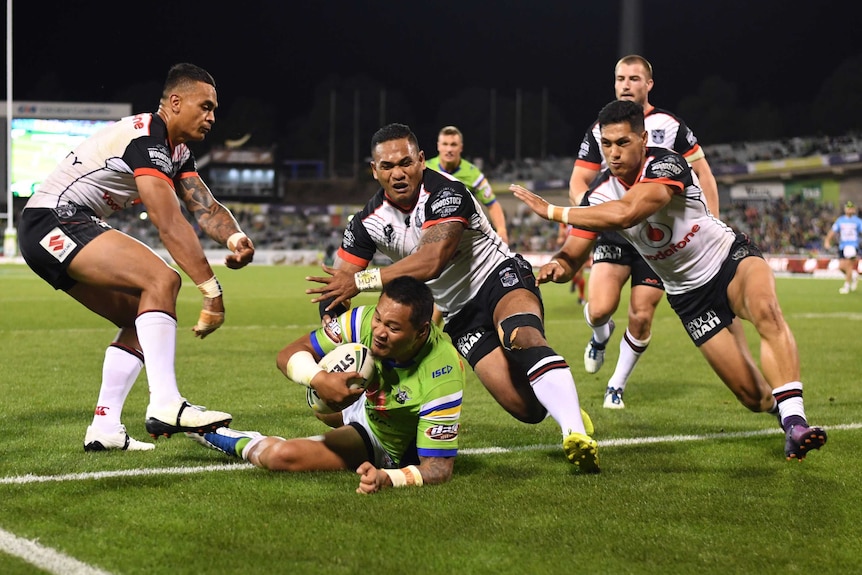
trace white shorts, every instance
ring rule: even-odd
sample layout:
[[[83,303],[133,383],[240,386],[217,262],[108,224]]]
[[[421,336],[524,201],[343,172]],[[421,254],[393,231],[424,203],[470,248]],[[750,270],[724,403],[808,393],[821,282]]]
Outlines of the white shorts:
[[[346,408],[341,412],[344,425],[352,425],[358,432],[364,436],[366,443],[370,445],[373,451],[373,460],[371,461],[377,468],[388,468],[392,469],[397,467],[393,458],[383,447],[378,439],[369,426],[364,407],[365,401],[364,396]]]
[[[844,259],[853,259],[857,257],[857,250],[856,246],[849,245],[842,248],[842,255]]]

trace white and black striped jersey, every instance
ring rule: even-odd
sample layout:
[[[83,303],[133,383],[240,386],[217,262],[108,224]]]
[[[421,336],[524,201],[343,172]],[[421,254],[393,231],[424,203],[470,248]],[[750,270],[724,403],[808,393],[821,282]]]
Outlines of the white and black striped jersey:
[[[359,213],[355,215],[346,228],[338,255],[343,260],[365,268],[378,250],[396,262],[416,252],[424,229],[445,222],[460,222],[465,228],[457,249],[451,261],[438,277],[427,282],[441,311],[451,317],[475,296],[492,271],[507,258],[514,255],[493,229],[474,195],[460,182],[430,169],[425,169],[421,186],[414,206],[407,212],[387,199],[384,190],[380,189]]]
[[[25,208],[41,207],[54,208],[60,205],[72,203],[90,208],[102,218],[141,202],[134,177],[148,175],[164,178],[175,189],[174,181],[184,177],[197,175],[193,154],[185,144],[173,146],[168,140],[166,124],[156,113],[144,113],[124,118],[99,131],[80,144],[64,158],[28,201]]]
[[[705,284],[717,274],[735,238],[735,231],[709,213],[701,190],[694,180],[691,168],[682,156],[664,148],[648,148],[644,165],[636,183],[655,182],[671,186],[675,192],[669,203],[643,221],[629,228],[619,231],[637,250],[663,281],[668,294],[686,293]],[[604,170],[593,182],[582,200],[582,206],[591,206],[622,198],[630,187],[611,174],[609,170]],[[571,233],[591,238],[596,237],[593,232],[574,229]]]
[[[693,131],[686,125],[682,119],[668,111],[650,106],[645,112],[644,119],[645,129],[648,135],[647,147],[659,147],[673,150],[685,157],[687,161],[691,163],[705,156]],[[601,139],[599,124],[597,120],[586,133],[581,143],[575,165],[594,170],[601,170],[607,168],[599,143]]]

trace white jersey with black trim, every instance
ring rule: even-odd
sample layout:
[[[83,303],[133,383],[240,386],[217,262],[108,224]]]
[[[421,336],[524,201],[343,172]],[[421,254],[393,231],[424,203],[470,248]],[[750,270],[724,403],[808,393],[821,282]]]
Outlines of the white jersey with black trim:
[[[637,250],[663,281],[668,295],[685,293],[704,285],[717,274],[735,238],[735,233],[729,226],[709,213],[701,190],[694,180],[691,168],[681,155],[663,148],[648,148],[644,165],[636,183],[655,182],[670,186],[675,190],[671,201],[657,212],[638,224],[619,231]],[[606,169],[592,184],[581,205],[595,205],[622,198],[629,188]]]
[[[164,121],[155,113],[145,113],[123,118],[117,122],[102,129],[80,144],[64,158],[28,201],[25,208],[52,208],[71,203],[90,208],[102,218],[141,202],[135,182],[135,176],[150,175],[166,179],[174,188],[174,180],[185,175],[196,174],[194,157],[185,143],[171,147]]]
[[[647,147],[659,147],[673,150],[684,156],[689,163],[705,156],[694,133],[681,118],[666,110],[654,107],[650,107],[644,114],[644,128],[648,135]],[[601,139],[599,124],[597,120],[586,133],[581,143],[575,165],[595,170],[601,170],[607,168],[599,143]]]
[[[359,213],[354,216],[346,228],[338,255],[341,259],[365,268],[378,250],[394,261],[398,261],[416,252],[419,247],[422,231],[431,226],[446,222],[460,222],[465,228],[457,249],[452,259],[438,277],[427,282],[434,296],[436,304],[448,318],[455,314],[476,295],[493,270],[506,259],[515,256],[493,229],[474,195],[461,182],[426,168],[415,205],[407,212],[388,200],[383,190],[379,190]]]

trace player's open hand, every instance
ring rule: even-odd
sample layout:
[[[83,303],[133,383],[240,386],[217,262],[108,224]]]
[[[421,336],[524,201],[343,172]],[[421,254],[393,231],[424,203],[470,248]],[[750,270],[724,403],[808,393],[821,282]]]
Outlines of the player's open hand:
[[[208,335],[220,327],[224,322],[225,317],[223,300],[221,296],[215,298],[204,298],[203,306],[197,323],[192,329],[195,336],[203,339]]]
[[[324,284],[320,287],[306,289],[306,294],[319,294],[310,301],[314,303],[333,298],[326,310],[329,310],[341,303],[345,303],[349,306],[349,300],[359,293],[359,289],[356,286],[354,274],[343,270],[330,267],[324,264],[321,268],[330,276],[307,276],[305,280],[322,284]]]
[[[536,285],[549,282],[562,283],[570,281],[573,274],[556,259],[554,259],[543,265],[536,274]]]
[[[239,239],[234,247],[233,252],[225,257],[225,265],[231,269],[239,269],[247,265],[253,261],[255,249],[252,240],[245,236]]]
[[[514,193],[515,197],[523,202],[535,213],[544,219],[548,219],[548,209],[549,203],[541,197],[535,194],[529,190],[517,184],[513,184],[508,188]]]

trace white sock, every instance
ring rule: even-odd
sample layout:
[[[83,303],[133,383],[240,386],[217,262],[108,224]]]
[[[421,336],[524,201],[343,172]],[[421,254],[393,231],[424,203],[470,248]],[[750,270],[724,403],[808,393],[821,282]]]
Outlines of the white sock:
[[[585,434],[585,430],[580,408],[578,395],[573,377],[564,359],[558,355],[546,358],[531,369],[532,372],[540,371],[550,363],[561,363],[560,368],[551,368],[534,379],[530,377],[532,388],[539,401],[547,410],[550,415],[560,426],[564,438],[573,432]]]
[[[102,373],[102,381],[92,424],[103,431],[108,432],[116,431],[121,424],[124,403],[144,364],[140,352],[118,344],[114,342],[106,350]]]
[[[794,381],[779,387],[772,390],[772,394],[777,399],[779,413],[782,424],[789,416],[798,416],[807,421],[804,410],[803,393],[802,394],[803,387],[802,383],[798,381]]]
[[[610,326],[610,321],[600,325],[591,324],[589,312],[589,302],[584,307],[584,315],[587,325],[592,329],[594,340],[598,343],[606,342],[611,337]]]
[[[646,350],[651,339],[651,335],[644,340],[638,340],[632,336],[628,328],[620,342],[620,352],[614,372],[608,383],[608,387],[624,390],[628,380],[640,357]]]
[[[148,378],[150,395],[150,405],[165,406],[181,401],[182,397],[178,390],[175,373],[175,358],[177,321],[165,312],[155,311],[148,311],[138,316],[135,322],[138,337],[146,362],[146,370]]]

